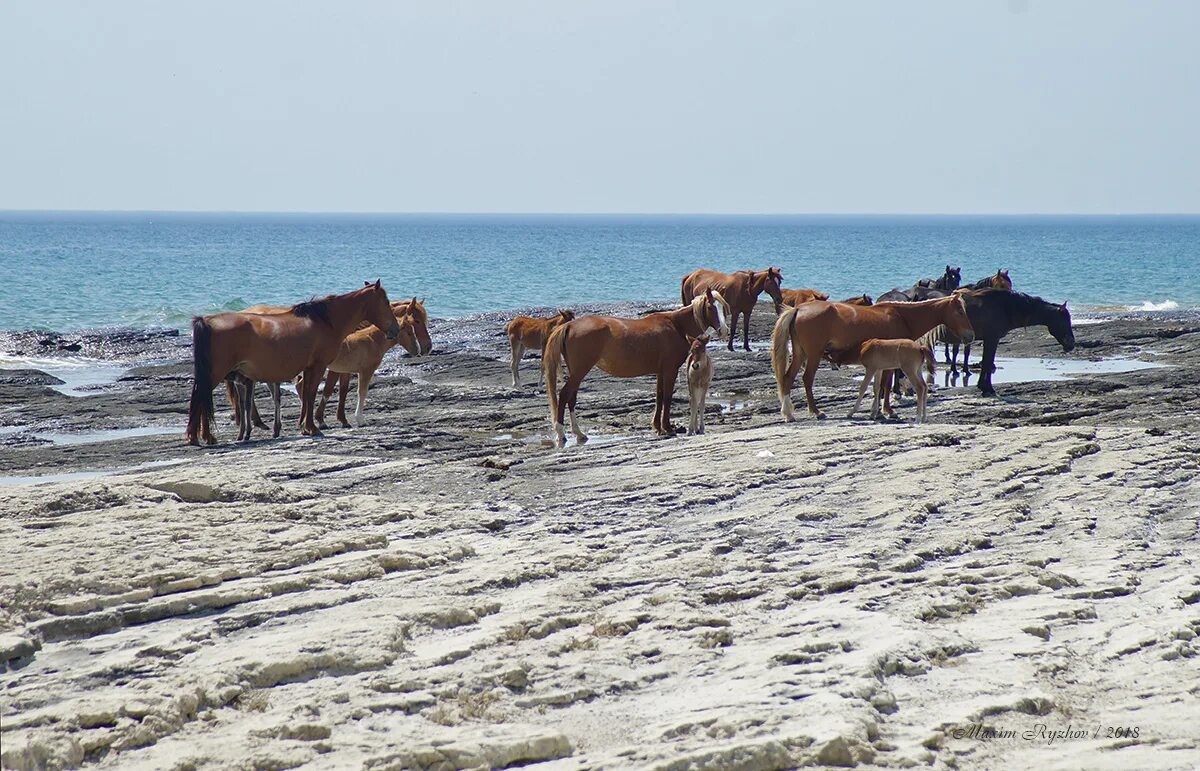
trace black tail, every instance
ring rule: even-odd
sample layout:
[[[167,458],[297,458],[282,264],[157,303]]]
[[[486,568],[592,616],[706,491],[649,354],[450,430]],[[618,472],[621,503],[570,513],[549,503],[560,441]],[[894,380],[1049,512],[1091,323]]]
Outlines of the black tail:
[[[198,438],[202,428],[210,428],[214,413],[211,351],[211,327],[203,317],[195,317],[192,322],[193,340],[194,381],[189,408],[189,414],[186,437],[190,443],[198,443]]]

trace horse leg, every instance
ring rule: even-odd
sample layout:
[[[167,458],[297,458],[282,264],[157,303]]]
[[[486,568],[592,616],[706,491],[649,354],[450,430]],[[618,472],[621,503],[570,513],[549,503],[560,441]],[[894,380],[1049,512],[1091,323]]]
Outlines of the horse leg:
[[[793,352],[792,359],[784,375],[778,396],[780,401],[781,413],[786,423],[796,421],[792,399],[790,395],[800,369],[806,360],[800,356],[805,352],[798,344],[793,343]],[[813,405],[810,400],[810,410]]]
[[[847,418],[852,418],[855,413],[859,408],[864,397],[866,390],[871,384],[877,372],[868,368],[865,373],[864,378],[860,386],[857,400],[847,416]]]
[[[346,416],[345,407],[349,389],[351,375],[348,373],[342,373],[338,381],[338,397],[337,418],[341,426],[350,429],[351,425]]]
[[[871,419],[877,420],[880,413],[880,404],[882,399],[888,391],[888,375],[887,371],[877,371],[875,379],[874,390],[874,396],[871,409]]]
[[[519,363],[525,349],[517,339],[510,340],[511,346],[511,359],[510,363],[512,382],[513,387],[519,387],[519,373],[518,369]]]
[[[355,413],[355,426],[362,426],[364,422],[364,413],[368,389],[373,376],[373,372],[360,372],[358,375],[358,401]]]
[[[707,387],[700,387],[698,397],[698,408],[697,412],[698,422],[698,428],[694,433],[701,434],[705,434],[705,413],[706,399],[708,391]]]
[[[699,389],[689,383],[688,393],[689,405],[689,426],[688,428],[689,434],[698,434],[697,405],[698,393]]]
[[[995,396],[996,393],[992,384],[992,376],[994,369],[994,362],[997,346],[998,348],[998,339],[989,338],[984,340],[984,350],[980,367],[980,372],[978,386],[983,396]]]
[[[805,390],[806,399],[810,413],[818,419],[823,419],[826,417],[824,413],[820,411],[816,404],[813,388],[815,378],[820,362],[819,350],[816,355],[811,355],[807,357],[803,379]]]
[[[320,429],[326,429],[325,416],[325,411],[328,400],[333,391],[338,377],[337,373],[329,371],[325,379],[319,402],[316,407],[315,419],[317,424]]]
[[[576,417],[576,407],[578,391],[580,383],[571,378],[564,388],[564,392],[570,389],[565,398],[560,401],[558,430],[561,438],[562,434],[562,404],[565,400],[568,411],[571,429],[578,443],[581,444],[588,442],[588,437],[582,431],[578,424]]]
[[[661,373],[656,376],[656,380],[655,405],[652,420],[652,429],[657,434],[662,435],[662,421],[661,417],[662,411],[662,397],[663,381]]]
[[[274,411],[273,437],[278,438],[281,433],[281,386],[278,382],[267,384],[272,396]]]
[[[310,366],[303,371],[302,418],[304,422],[302,433],[308,436],[320,436],[321,434],[314,421],[315,407],[315,402],[324,372],[324,367],[314,367]]]
[[[671,413],[671,404],[678,374],[678,367],[673,370],[669,371],[661,377],[663,385],[662,388],[662,402],[660,423],[662,427],[663,434],[667,436],[671,436],[675,434],[675,430],[670,421]]]
[[[750,317],[751,311],[746,311],[742,313],[743,325],[743,346],[745,351],[750,351],[749,336]],[[733,332],[731,328],[731,338]]]
[[[916,397],[917,405],[917,414],[915,422],[919,424],[923,421],[926,398],[928,387],[921,375],[921,362],[918,361],[916,369],[912,370],[908,366],[903,367],[903,371],[913,385]]]
[[[254,394],[254,385],[250,386],[249,402],[251,409],[252,422],[254,426],[265,430],[268,428],[262,419],[257,407]]]
[[[226,379],[225,384],[227,395],[232,409],[232,413],[230,419],[234,424],[240,427],[241,423],[241,408],[240,397],[233,380]]]
[[[734,339],[736,336],[737,324],[739,312],[733,309],[732,314],[733,318],[729,321],[729,338],[727,342],[727,347],[729,351],[733,352],[734,343]]]

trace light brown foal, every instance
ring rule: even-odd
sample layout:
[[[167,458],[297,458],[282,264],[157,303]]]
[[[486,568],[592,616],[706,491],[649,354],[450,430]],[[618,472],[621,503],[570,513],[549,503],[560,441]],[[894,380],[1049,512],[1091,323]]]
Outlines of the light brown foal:
[[[570,411],[571,429],[580,444],[588,440],[576,422],[575,409],[579,386],[594,366],[618,378],[656,375],[656,403],[652,426],[660,436],[675,433],[670,421],[671,400],[679,370],[689,351],[688,337],[696,337],[711,329],[719,335],[729,334],[724,300],[714,290],[704,290],[688,306],[672,311],[652,313],[637,319],[596,316],[584,316],[555,328],[547,342],[542,363],[547,389],[551,422],[556,446],[562,447],[566,440],[563,424],[564,408]],[[559,369],[564,360],[569,374],[560,393],[557,388]]]
[[[871,418],[878,418],[881,400],[887,387],[888,378],[884,377],[885,373],[898,369],[902,370],[913,385],[917,399],[917,410],[916,423],[920,424],[926,419],[927,413],[926,409],[929,386],[920,376],[921,368],[924,363],[931,383],[936,373],[936,365],[932,348],[920,342],[906,339],[872,339],[863,343],[858,352],[858,358],[866,369],[865,376],[860,386],[858,397],[847,417],[851,418],[860,406],[867,387],[874,381],[874,398],[871,410]]]
[[[348,336],[342,343],[337,357],[329,364],[325,385],[316,409],[316,420],[319,428],[326,428],[324,417],[327,403],[335,387],[339,388],[337,419],[343,427],[351,427],[345,413],[345,407],[351,375],[358,375],[358,399],[355,415],[355,425],[362,425],[368,389],[377,370],[387,352],[399,343],[412,356],[419,356],[419,345],[415,334],[413,317],[406,304],[392,303],[392,311],[399,324],[400,332],[396,338],[390,339],[375,327],[362,328]]]
[[[885,302],[865,307],[818,301],[787,309],[779,317],[773,330],[771,358],[783,417],[788,422],[796,420],[790,394],[798,371],[803,367],[805,392],[810,413],[819,418],[825,417],[817,406],[813,393],[813,383],[822,357],[829,351],[835,360],[845,363],[856,361],[859,347],[868,339],[916,339],[939,324],[944,324],[956,333],[969,339],[973,338],[973,330],[961,297],[953,296],[920,302],[902,303]],[[790,364],[788,360],[789,342],[792,350]]]
[[[535,348],[543,353],[545,344],[554,329],[574,319],[576,314],[570,310],[560,310],[557,314],[548,318],[537,318],[526,316],[519,316],[510,321],[505,328],[511,347],[511,366],[512,386],[519,387],[519,361],[526,350]],[[539,388],[542,383],[543,375],[539,373]]]
[[[727,344],[732,352],[739,314],[743,321],[743,349],[749,351],[749,329],[751,312],[757,303],[759,295],[764,291],[774,300],[776,314],[780,313],[783,303],[781,291],[782,276],[780,268],[771,267],[763,271],[745,270],[729,274],[706,269],[698,269],[684,277],[681,284],[681,298],[683,306],[689,305],[695,297],[709,289],[719,293],[725,300],[730,310],[729,324],[731,331]]]

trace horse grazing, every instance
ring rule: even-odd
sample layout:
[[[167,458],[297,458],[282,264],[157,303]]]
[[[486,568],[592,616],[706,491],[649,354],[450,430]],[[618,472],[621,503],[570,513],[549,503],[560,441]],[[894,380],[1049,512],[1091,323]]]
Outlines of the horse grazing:
[[[759,295],[765,290],[774,300],[776,314],[780,312],[784,302],[781,292],[782,274],[779,268],[771,267],[762,271],[746,270],[728,274],[706,269],[698,269],[684,277],[681,284],[681,300],[683,305],[690,305],[694,298],[709,288],[718,293],[724,298],[731,312],[729,323],[731,331],[728,340],[728,349],[732,352],[739,314],[743,317],[743,348],[749,352],[749,328],[751,312],[758,300]]]
[[[852,417],[859,407],[868,386],[875,381],[874,398],[871,410],[871,418],[878,418],[881,400],[885,396],[887,388],[884,376],[885,372],[898,369],[904,372],[913,384],[917,398],[917,424],[926,419],[926,405],[929,387],[937,371],[932,348],[922,343],[906,339],[872,339],[863,343],[858,352],[858,358],[867,370],[859,391],[858,398],[847,417]],[[922,363],[926,367],[930,380],[928,385],[920,376]]]
[[[975,290],[988,288],[992,288],[1006,290],[1011,290],[1013,286],[1007,270],[998,270],[994,276],[988,276],[969,285],[964,288]]]
[[[557,327],[546,343],[542,365],[547,388],[550,416],[556,446],[561,447],[566,443],[563,422],[564,407],[569,410],[571,429],[580,443],[588,441],[576,422],[575,409],[579,387],[586,375],[596,366],[610,375],[624,378],[656,374],[656,403],[652,426],[660,436],[675,433],[670,421],[671,401],[679,369],[687,357],[690,347],[687,337],[697,337],[712,329],[721,337],[729,334],[726,303],[719,292],[707,288],[697,295],[690,304],[674,311],[656,312],[637,319],[630,319],[602,316],[584,316]],[[557,388],[559,369],[564,361],[567,366],[567,378],[560,393]]]
[[[773,329],[771,358],[783,417],[787,421],[796,420],[790,394],[799,368],[804,367],[804,383],[809,412],[819,418],[825,417],[818,408],[813,393],[813,383],[822,357],[829,349],[842,364],[853,362],[862,343],[870,339],[916,339],[941,323],[963,336],[971,335],[971,324],[961,297],[956,295],[928,301],[909,303],[879,303],[866,307],[817,301],[783,311]],[[791,363],[787,362],[789,341],[792,349]]]
[[[804,303],[816,300],[820,300],[824,301],[829,299],[828,295],[813,289],[781,289],[782,303],[786,306],[790,306],[794,307]]]
[[[859,306],[869,306],[873,305],[873,301],[871,297],[865,293],[858,296],[848,298],[841,301],[844,304]]]
[[[713,375],[713,361],[706,349],[710,337],[705,334],[697,338],[688,338],[690,348],[685,364],[688,388],[690,413],[689,430],[690,434],[703,434],[705,430],[704,414],[706,397],[710,387]]]
[[[363,321],[368,321],[383,330],[391,339],[399,335],[399,325],[392,313],[386,292],[378,281],[353,292],[300,303],[281,313],[262,314],[239,312],[222,313],[193,319],[194,382],[189,407],[189,417],[185,438],[189,444],[198,444],[201,438],[208,444],[214,444],[212,391],[215,384],[235,373],[241,376],[242,386],[252,388],[254,382],[282,383],[304,374],[301,415],[306,435],[319,435],[313,419],[317,389],[327,366],[337,356],[341,341]],[[243,396],[242,426],[250,422],[246,401]],[[249,439],[248,429],[241,438]]]
[[[555,315],[548,318],[536,318],[525,316],[517,316],[504,327],[511,346],[511,364],[512,386],[519,386],[518,364],[525,350],[532,348],[542,351],[553,329],[576,318],[574,312],[569,310],[561,310]],[[542,383],[542,377],[539,373],[539,388]]]
[[[335,388],[339,391],[337,419],[343,427],[351,427],[344,411],[351,375],[358,375],[358,399],[355,415],[355,425],[362,425],[368,389],[372,380],[386,353],[397,345],[402,345],[411,356],[419,356],[419,345],[415,331],[414,317],[407,303],[391,303],[392,312],[399,325],[399,333],[394,339],[390,339],[376,327],[372,326],[357,330],[343,340],[336,358],[329,364],[323,390],[316,409],[315,418],[319,429],[327,428],[324,418],[326,405]]]
[[[985,396],[995,396],[995,391],[992,385],[995,357],[999,341],[1012,329],[1033,326],[1045,326],[1066,353],[1074,349],[1075,343],[1070,314],[1066,303],[1056,304],[1026,294],[998,288],[960,292],[974,331],[974,339],[983,339],[984,349],[977,386]],[[932,343],[953,338],[954,331],[934,328],[925,338],[925,342]],[[966,339],[968,355],[971,339]]]

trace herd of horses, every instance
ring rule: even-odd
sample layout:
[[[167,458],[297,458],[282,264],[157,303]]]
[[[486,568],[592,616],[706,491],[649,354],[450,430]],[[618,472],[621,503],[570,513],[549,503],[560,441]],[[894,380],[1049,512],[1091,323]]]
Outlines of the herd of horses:
[[[691,411],[689,433],[704,433],[704,403],[713,375],[713,361],[706,348],[713,335],[725,341],[732,352],[740,317],[744,350],[749,350],[749,318],[763,292],[773,300],[777,318],[771,336],[770,357],[783,419],[795,420],[791,391],[800,372],[810,414],[822,419],[812,388],[822,359],[834,366],[861,364],[867,369],[852,416],[869,386],[874,385],[873,418],[882,410],[894,418],[889,398],[901,372],[911,381],[917,397],[917,422],[925,418],[928,388],[919,375],[922,367],[933,377],[935,344],[945,344],[947,359],[955,369],[959,345],[965,346],[964,370],[972,341],[984,344],[978,386],[985,395],[995,395],[991,380],[998,341],[1013,328],[1044,325],[1066,352],[1075,346],[1067,303],[1057,304],[1014,291],[1006,270],[963,288],[960,269],[947,265],[943,276],[886,292],[875,301],[866,294],[835,302],[818,290],[784,288],[782,271],[775,267],[724,273],[701,268],[682,278],[680,308],[627,318],[560,311],[548,318],[517,317],[507,324],[512,385],[519,386],[519,363],[526,349],[541,350],[540,380],[545,382],[555,445],[565,445],[564,417],[579,443],[588,441],[575,416],[579,387],[594,367],[618,378],[656,375],[656,396],[652,427],[659,435],[672,435],[671,404],[680,367],[685,365]],[[416,298],[392,303],[378,280],[355,291],[287,306],[259,306],[192,319],[194,379],[185,438],[190,444],[215,443],[213,388],[226,383],[240,442],[248,440],[254,427],[266,428],[252,398],[256,382],[268,385],[274,403],[274,437],[280,434],[280,383],[294,382],[301,400],[300,429],[304,435],[317,435],[323,427],[326,402],[339,385],[338,422],[349,427],[344,408],[351,375],[358,375],[357,423],[361,421],[370,382],[388,350],[399,344],[415,357],[432,351],[425,305]],[[567,374],[560,390],[558,381],[562,369]]]

